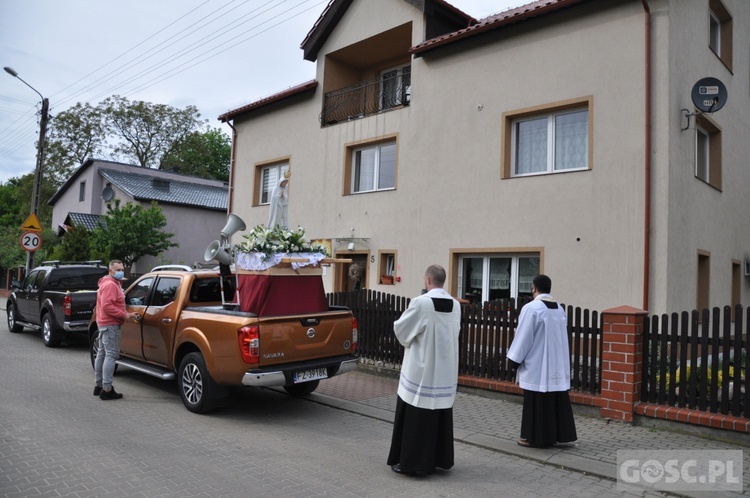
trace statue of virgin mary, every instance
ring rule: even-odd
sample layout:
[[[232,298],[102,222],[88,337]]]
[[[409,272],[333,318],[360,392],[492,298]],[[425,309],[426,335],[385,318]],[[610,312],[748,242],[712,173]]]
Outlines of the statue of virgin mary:
[[[274,229],[277,225],[285,229],[289,229],[288,208],[288,191],[287,189],[291,172],[287,170],[280,178],[277,184],[272,191],[270,202],[270,209],[268,227]]]

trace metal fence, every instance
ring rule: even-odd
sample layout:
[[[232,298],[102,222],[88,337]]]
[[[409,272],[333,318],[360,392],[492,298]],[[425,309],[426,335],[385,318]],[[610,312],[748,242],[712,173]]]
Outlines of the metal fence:
[[[730,307],[696,310],[648,317],[644,324],[643,347],[642,401],[717,413],[748,417],[750,404],[750,394],[745,390],[748,340],[750,336],[750,308],[744,311],[742,305],[737,305],[734,310]]]
[[[477,303],[463,304],[462,309],[462,326],[459,338],[459,374],[495,380],[514,381],[514,374],[509,367],[506,356],[514,336],[520,307],[529,300],[517,303],[512,299],[502,299],[481,304]],[[408,306],[410,299],[367,289],[357,291],[328,294],[329,304],[349,307],[358,321],[359,333],[358,353],[361,358],[396,365],[401,363],[403,356],[403,348],[394,335],[392,324]],[[601,321],[598,313],[567,306],[568,333],[571,355],[571,390],[598,395],[600,391],[601,367]]]

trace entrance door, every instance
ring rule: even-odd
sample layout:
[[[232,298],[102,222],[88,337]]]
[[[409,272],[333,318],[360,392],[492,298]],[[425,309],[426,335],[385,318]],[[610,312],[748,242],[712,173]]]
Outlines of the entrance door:
[[[342,258],[351,259],[352,263],[344,263],[337,266],[337,271],[335,289],[336,292],[346,292],[359,290],[367,287],[368,277],[368,253],[357,254],[347,253],[338,253],[335,257]]]

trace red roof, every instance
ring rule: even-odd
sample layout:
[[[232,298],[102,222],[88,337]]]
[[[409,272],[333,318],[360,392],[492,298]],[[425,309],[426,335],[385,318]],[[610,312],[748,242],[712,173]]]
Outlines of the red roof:
[[[318,85],[317,80],[311,80],[283,91],[261,99],[236,109],[227,112],[219,116],[218,119],[223,122],[226,122],[233,119],[238,115],[254,110],[258,108],[278,102],[286,99],[315,89]]]

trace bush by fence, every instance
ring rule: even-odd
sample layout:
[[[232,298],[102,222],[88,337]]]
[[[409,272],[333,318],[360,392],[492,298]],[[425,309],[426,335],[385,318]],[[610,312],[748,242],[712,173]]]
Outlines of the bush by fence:
[[[750,308],[743,311],[742,305],[737,305],[733,315],[731,306],[707,310],[667,314],[649,317],[644,324],[643,351],[642,401],[749,418],[750,395],[745,388],[748,340],[750,336]]]

